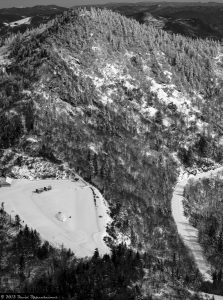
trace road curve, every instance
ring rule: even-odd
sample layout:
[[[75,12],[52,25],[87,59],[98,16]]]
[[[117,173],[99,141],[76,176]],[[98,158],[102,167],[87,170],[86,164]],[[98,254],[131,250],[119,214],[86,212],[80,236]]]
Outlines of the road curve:
[[[203,250],[201,246],[198,241],[198,230],[192,226],[189,222],[188,218],[186,218],[184,214],[183,203],[183,192],[185,187],[187,183],[190,178],[197,179],[210,177],[220,171],[223,171],[223,167],[220,167],[213,170],[195,175],[195,176],[191,175],[188,177],[183,179],[179,177],[179,179],[174,189],[171,204],[172,214],[177,227],[178,232],[184,244],[188,247],[192,254],[197,267],[202,275],[204,280],[212,282],[211,269],[211,265],[207,261],[204,255]],[[223,296],[215,296],[215,299],[223,300]]]

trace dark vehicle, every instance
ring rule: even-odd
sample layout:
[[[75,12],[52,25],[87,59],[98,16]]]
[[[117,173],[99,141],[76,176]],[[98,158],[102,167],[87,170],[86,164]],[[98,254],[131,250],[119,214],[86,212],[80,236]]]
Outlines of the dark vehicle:
[[[44,187],[44,191],[47,191],[52,190],[52,186],[47,186],[49,187]]]
[[[45,190],[42,188],[38,188],[40,189],[36,189],[35,192],[39,194],[43,192]]]

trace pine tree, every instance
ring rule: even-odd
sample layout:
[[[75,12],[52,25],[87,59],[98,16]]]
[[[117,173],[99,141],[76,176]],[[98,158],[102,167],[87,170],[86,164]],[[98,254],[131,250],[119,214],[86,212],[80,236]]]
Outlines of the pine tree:
[[[16,227],[20,228],[21,226],[21,220],[18,214],[17,216],[16,214],[15,219],[15,223]]]

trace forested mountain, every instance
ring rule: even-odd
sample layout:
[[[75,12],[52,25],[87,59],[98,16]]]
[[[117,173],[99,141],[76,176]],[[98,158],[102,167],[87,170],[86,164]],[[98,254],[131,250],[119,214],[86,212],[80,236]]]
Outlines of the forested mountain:
[[[105,7],[111,9],[124,15],[135,19],[141,23],[149,24],[173,33],[177,33],[196,38],[198,37],[203,38],[211,38],[221,40],[223,36],[223,26],[222,17],[223,5],[222,3],[212,2],[205,3],[201,2],[194,2],[147,2],[123,4],[117,3],[106,4]]]
[[[68,9],[54,5],[43,6],[39,5],[39,6],[20,8],[12,7],[14,8],[8,8],[0,9],[0,36],[10,35],[13,31],[15,33],[19,31],[23,32],[28,29],[35,27],[37,27],[41,24],[47,22],[53,18],[58,14],[63,12]]]
[[[136,20],[142,24],[151,25],[171,33],[176,33],[195,38],[209,38],[219,40],[221,40],[223,36],[223,29],[222,14],[223,6],[221,3],[211,2],[208,3],[196,2],[141,2],[139,3],[112,3],[96,6],[97,7],[110,9],[123,15]],[[39,6],[19,8],[10,8],[0,9],[0,34],[1,36],[10,34],[12,32],[23,32],[28,28],[38,27],[41,23],[46,23],[57,15],[67,10],[67,8],[54,5],[39,5]]]
[[[131,3],[127,4],[117,3],[112,3],[97,6],[97,7],[110,9],[130,18],[133,18],[143,24],[151,25],[171,33],[176,33],[195,38],[199,37],[204,38],[211,38],[221,40],[223,36],[223,30],[222,15],[223,5],[220,3],[207,3],[191,2],[187,3],[155,2],[146,3],[142,2],[135,4]],[[28,28],[38,27],[40,24],[45,23],[59,14],[67,10],[67,8],[54,5],[39,6],[20,8],[10,8],[0,9],[0,35],[3,36],[7,35],[13,32],[23,32]]]
[[[195,167],[206,168],[222,162],[222,47],[220,43],[209,40],[190,39],[179,35],[173,35],[153,26],[141,24],[111,11],[91,8],[71,10],[38,28],[5,38],[0,51],[1,74],[0,79],[0,122],[1,172],[16,177],[13,167],[27,164],[20,157],[25,154],[28,160],[38,158],[55,163],[63,162],[100,189],[110,206],[113,222],[108,229],[111,238],[107,241],[113,250],[113,257],[98,258],[98,253],[89,261],[70,261],[65,264],[58,264],[46,271],[37,272],[32,280],[24,277],[23,290],[55,290],[56,287],[72,299],[194,299],[198,296],[190,294],[188,290],[200,290],[204,284],[189,254],[180,241],[171,215],[170,202],[173,187],[176,182],[179,164],[189,169]],[[117,232],[123,232],[129,245],[118,245]],[[83,293],[75,294],[76,288]]]

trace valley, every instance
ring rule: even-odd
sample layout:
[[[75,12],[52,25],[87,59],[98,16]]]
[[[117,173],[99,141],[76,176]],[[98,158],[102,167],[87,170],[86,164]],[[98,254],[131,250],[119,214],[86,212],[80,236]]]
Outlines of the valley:
[[[170,33],[180,34],[194,38],[206,38],[218,40],[221,40],[223,34],[222,11],[223,7],[222,3],[215,2],[211,3],[193,2],[170,2],[151,2],[129,3],[109,3],[98,5],[91,4],[90,6],[108,9],[121,14],[129,18],[132,18],[143,24],[162,29]],[[68,10],[68,7],[64,7],[62,2],[61,6],[53,5],[40,5],[32,7],[0,9],[0,35],[7,35],[13,32],[15,33],[19,31],[23,32],[28,29],[39,26],[39,25],[47,22],[55,17],[55,16]],[[75,6],[73,8],[75,9],[79,6]],[[29,22],[23,21],[29,19]]]
[[[43,6],[39,5],[34,7],[20,8],[15,7],[13,8],[6,8],[0,9],[0,37],[7,36],[12,33],[23,32],[27,30],[32,28],[37,27],[41,24],[45,23],[52,19],[57,15],[67,10],[67,8],[61,7],[55,5]]]
[[[198,2],[173,2],[153,2],[129,3],[114,3],[103,5],[107,8],[124,15],[135,19],[141,23],[157,27],[162,29],[170,33],[181,34],[193,38],[209,38],[218,40],[222,38],[223,31],[222,14],[223,5],[219,2],[212,3],[210,2],[206,3]]]

